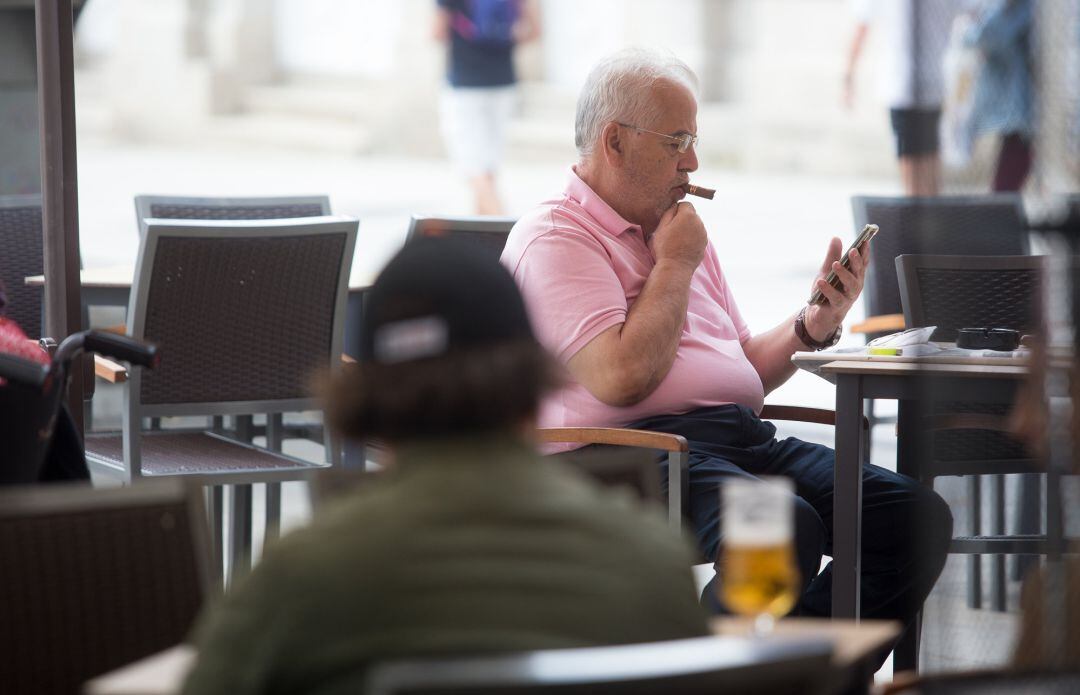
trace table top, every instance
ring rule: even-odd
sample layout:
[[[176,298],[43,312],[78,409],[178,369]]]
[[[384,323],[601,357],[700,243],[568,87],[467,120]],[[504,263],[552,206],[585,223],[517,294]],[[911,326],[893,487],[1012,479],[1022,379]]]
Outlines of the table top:
[[[815,638],[832,643],[834,649],[833,662],[838,668],[848,667],[874,654],[900,634],[901,626],[897,622],[868,620],[860,622],[823,619],[789,618],[777,622],[772,635],[765,638],[778,640]],[[194,646],[179,645],[93,679],[86,684],[84,692],[88,695],[171,695],[178,692],[184,679],[194,664],[197,654]],[[709,623],[713,634],[734,637],[746,637],[750,635],[752,622],[748,619],[731,617],[715,617]]]
[[[926,375],[979,378],[998,378],[1013,379],[1026,376],[1030,371],[1024,362],[1014,361],[1010,364],[988,363],[977,361],[985,358],[972,358],[972,362],[959,362],[941,363],[884,361],[870,360],[863,361],[839,360],[826,363],[820,366],[820,371],[824,374],[899,375]]]
[[[913,376],[918,374],[951,377],[994,377],[1008,379],[1020,378],[1028,373],[1030,354],[1014,356],[1011,352],[1000,355],[986,355],[984,350],[977,354],[934,354],[917,356],[869,355],[866,350],[841,349],[816,352],[795,352],[791,360],[798,367],[835,384],[837,375]]]
[[[861,621],[808,618],[788,618],[777,621],[770,638],[816,638],[833,642],[833,664],[838,667],[847,667],[876,654],[881,649],[899,636],[902,628],[900,623],[894,621],[868,620]],[[710,619],[710,628],[713,634],[728,636],[747,636],[752,634],[752,620],[747,618],[721,616]]]
[[[84,288],[101,289],[130,289],[135,273],[135,268],[132,264],[86,268],[80,271],[81,284]],[[349,290],[356,291],[368,289],[374,284],[375,276],[369,271],[353,266],[350,273],[349,284]],[[45,284],[43,275],[27,276],[24,281],[26,285],[39,287]]]
[[[84,686],[84,694],[89,695],[171,695],[179,692],[184,679],[194,664],[197,653],[194,647],[187,645],[178,645],[91,680]]]

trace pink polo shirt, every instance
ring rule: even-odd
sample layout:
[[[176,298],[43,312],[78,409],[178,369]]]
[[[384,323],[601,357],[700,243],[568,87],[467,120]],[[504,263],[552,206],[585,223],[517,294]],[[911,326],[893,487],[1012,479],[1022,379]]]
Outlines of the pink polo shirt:
[[[625,322],[629,308],[642,289],[655,264],[640,227],[627,222],[571,171],[563,197],[545,202],[521,218],[511,232],[501,259],[521,288],[539,341],[564,363],[604,330]],[[681,413],[704,407],[736,403],[760,411],[764,397],[762,381],[741,347],[750,336],[721,270],[715,250],[711,243],[691,281],[687,314],[674,363],[663,381],[646,399],[628,408],[605,405],[576,380],[547,398],[541,407],[540,426],[622,426],[653,415]]]

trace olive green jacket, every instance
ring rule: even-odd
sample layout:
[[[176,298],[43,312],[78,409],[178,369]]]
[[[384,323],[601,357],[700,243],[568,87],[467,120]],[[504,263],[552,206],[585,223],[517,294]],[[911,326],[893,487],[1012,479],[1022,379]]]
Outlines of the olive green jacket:
[[[307,527],[280,540],[250,577],[204,615],[197,630],[198,661],[184,693],[357,693],[368,664],[394,657],[586,646],[682,638],[707,634],[706,614],[697,602],[691,567],[695,557],[689,546],[673,534],[657,509],[644,510],[627,492],[600,489],[576,471],[537,456],[525,443],[509,438],[440,440],[399,450],[393,473],[341,501]]]

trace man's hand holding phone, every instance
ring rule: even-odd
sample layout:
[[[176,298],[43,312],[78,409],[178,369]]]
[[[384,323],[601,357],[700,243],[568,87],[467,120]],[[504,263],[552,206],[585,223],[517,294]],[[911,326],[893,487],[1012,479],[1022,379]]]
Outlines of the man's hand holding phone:
[[[813,284],[813,289],[805,320],[807,332],[816,340],[823,340],[835,332],[862,291],[869,259],[869,241],[879,229],[874,225],[867,226],[841,259],[840,252],[843,244],[839,238],[832,239],[823,265]]]

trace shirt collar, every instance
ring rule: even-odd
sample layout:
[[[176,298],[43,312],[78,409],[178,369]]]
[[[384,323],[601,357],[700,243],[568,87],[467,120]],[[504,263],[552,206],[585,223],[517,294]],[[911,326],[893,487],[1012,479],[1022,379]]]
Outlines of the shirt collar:
[[[641,226],[629,222],[618,213],[580,178],[572,166],[568,174],[567,184],[564,192],[566,196],[579,204],[601,227],[605,231],[613,236],[619,236],[628,231],[637,232],[642,232]]]

